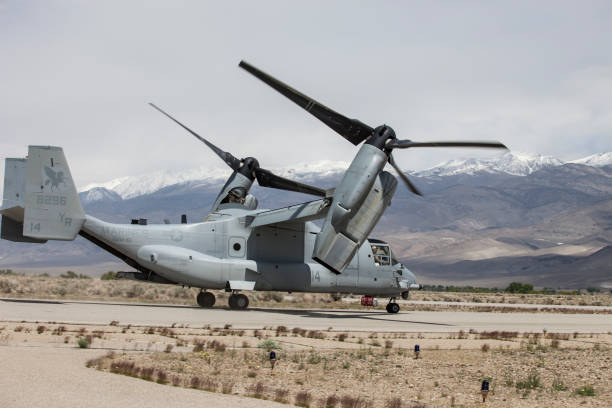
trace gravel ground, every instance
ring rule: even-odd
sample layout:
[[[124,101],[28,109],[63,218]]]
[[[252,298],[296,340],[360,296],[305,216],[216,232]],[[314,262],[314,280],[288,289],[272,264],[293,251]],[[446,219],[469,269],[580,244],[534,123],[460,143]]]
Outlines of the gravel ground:
[[[278,403],[236,396],[211,393],[204,391],[166,386],[130,377],[121,376],[88,368],[84,365],[87,360],[104,355],[104,350],[82,350],[74,347],[66,348],[47,343],[41,343],[34,345],[27,343],[16,344],[11,342],[0,346],[0,360],[2,364],[0,371],[0,407],[23,408],[41,407],[48,408],[81,408],[85,406],[89,408],[128,407],[166,408],[170,407],[237,406],[249,408],[270,407],[282,407]]]

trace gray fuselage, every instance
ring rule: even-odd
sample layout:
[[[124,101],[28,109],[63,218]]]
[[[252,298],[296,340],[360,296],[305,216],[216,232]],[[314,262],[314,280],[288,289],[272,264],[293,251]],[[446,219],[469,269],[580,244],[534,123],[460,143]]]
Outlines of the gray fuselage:
[[[206,289],[247,289],[262,290],[354,293],[367,295],[396,296],[416,285],[416,278],[407,268],[393,259],[388,244],[377,240],[365,241],[342,274],[336,274],[312,259],[315,240],[320,228],[312,222],[300,222],[248,227],[247,218],[266,211],[239,208],[221,208],[209,214],[203,222],[194,224],[154,225],[112,224],[88,216],[82,228],[84,233],[129,258],[131,266],[135,263],[143,269],[147,269],[171,282]],[[373,248],[386,252],[381,257],[373,253]],[[240,287],[242,282],[251,283],[251,287]]]

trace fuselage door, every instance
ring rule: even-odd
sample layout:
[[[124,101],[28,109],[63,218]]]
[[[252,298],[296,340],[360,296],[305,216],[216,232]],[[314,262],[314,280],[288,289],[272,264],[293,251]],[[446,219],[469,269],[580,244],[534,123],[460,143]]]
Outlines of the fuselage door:
[[[238,258],[244,258],[246,251],[246,240],[242,237],[230,237],[228,244],[228,253],[229,257]]]

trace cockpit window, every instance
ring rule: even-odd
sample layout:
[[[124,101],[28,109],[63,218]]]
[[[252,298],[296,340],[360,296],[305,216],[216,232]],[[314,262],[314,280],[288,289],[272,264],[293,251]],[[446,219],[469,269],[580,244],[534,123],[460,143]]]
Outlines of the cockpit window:
[[[388,245],[376,244],[371,244],[371,247],[374,258],[375,265],[380,266],[386,266],[391,265],[391,260],[390,249]]]
[[[222,200],[220,204],[232,203],[243,204],[245,200],[246,196],[246,189],[242,187],[237,187],[230,190],[226,197]]]

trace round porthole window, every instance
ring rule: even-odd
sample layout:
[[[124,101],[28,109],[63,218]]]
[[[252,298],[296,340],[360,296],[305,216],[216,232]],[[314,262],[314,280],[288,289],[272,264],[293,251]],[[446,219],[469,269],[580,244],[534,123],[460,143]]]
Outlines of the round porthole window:
[[[240,243],[234,243],[233,246],[234,251],[240,251],[241,247]]]

